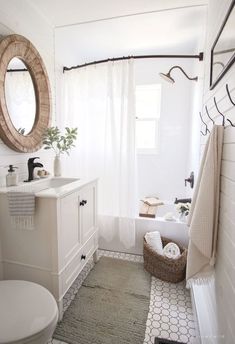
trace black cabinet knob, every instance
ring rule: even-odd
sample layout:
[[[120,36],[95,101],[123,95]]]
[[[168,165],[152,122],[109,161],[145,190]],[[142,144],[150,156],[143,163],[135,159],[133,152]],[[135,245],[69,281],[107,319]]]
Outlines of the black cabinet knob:
[[[87,200],[83,200],[83,203],[86,204],[87,204]]]
[[[81,255],[81,260],[85,260],[86,259],[86,255]]]
[[[80,203],[80,206],[84,206],[84,204],[82,200]]]

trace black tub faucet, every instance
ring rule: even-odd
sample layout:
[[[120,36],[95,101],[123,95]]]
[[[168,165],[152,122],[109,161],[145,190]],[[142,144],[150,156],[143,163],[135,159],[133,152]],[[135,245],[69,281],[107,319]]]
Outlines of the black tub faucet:
[[[42,164],[38,162],[34,162],[35,159],[39,159],[39,157],[32,157],[34,158],[29,158],[28,161],[28,178],[27,182],[29,182],[33,180],[34,179],[33,174],[35,166],[36,167],[43,167],[43,164]]]

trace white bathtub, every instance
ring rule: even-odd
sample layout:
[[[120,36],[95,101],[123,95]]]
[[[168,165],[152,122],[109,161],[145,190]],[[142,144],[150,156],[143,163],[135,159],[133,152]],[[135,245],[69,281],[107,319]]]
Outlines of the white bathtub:
[[[163,217],[165,214],[170,212],[173,213],[176,218],[178,218],[178,214],[175,208],[175,204],[171,203],[173,202],[167,201],[162,201],[165,203],[162,205],[157,207],[156,217]]]
[[[135,246],[129,249],[126,249],[119,239],[118,233],[114,236],[112,240],[107,243],[104,238],[100,237],[99,240],[99,248],[113,251],[126,252],[136,254],[143,254],[143,238],[146,232],[154,231],[158,230],[162,235],[176,241],[180,244],[186,247],[188,246],[188,227],[186,223],[183,223],[178,220],[178,215],[175,209],[175,205],[169,202],[165,202],[164,206],[160,206],[158,210],[155,218],[151,218],[139,217],[136,218],[136,241]],[[162,217],[169,212],[173,213],[176,218],[176,221],[167,221]]]

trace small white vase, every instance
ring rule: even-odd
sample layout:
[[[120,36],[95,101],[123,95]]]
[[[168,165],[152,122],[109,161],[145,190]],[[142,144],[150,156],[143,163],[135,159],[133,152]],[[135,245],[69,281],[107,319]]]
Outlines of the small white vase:
[[[54,159],[54,176],[56,177],[60,177],[61,175],[61,163],[60,156],[58,155],[56,155]]]

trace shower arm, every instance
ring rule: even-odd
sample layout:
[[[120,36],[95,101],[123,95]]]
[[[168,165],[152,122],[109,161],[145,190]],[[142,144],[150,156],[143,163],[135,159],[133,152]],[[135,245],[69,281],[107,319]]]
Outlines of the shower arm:
[[[171,67],[168,73],[166,74],[169,74],[169,76],[172,70],[178,68],[176,69],[180,69],[182,73],[186,76],[186,78],[190,80],[194,80],[197,81],[198,79],[198,77],[190,78],[182,68],[183,67],[181,67],[177,65],[172,67]]]

